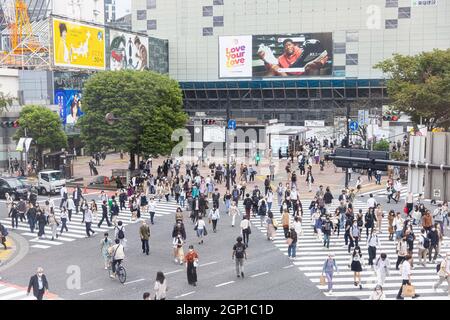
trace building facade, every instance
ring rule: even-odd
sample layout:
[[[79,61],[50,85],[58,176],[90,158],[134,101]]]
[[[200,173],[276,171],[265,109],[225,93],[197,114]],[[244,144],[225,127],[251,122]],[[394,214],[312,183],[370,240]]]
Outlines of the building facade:
[[[381,110],[383,104],[388,104],[383,72],[373,68],[378,62],[391,57],[394,53],[413,55],[436,48],[445,49],[450,48],[450,2],[435,0],[362,0],[358,1],[318,0],[214,0],[191,1],[171,0],[132,0],[132,25],[134,31],[144,31],[153,36],[169,40],[169,74],[180,82],[183,89],[186,109],[191,115],[200,110],[212,115],[223,115],[225,106],[230,103],[234,117],[257,117],[260,121],[276,118],[283,122],[300,125],[306,120],[326,119],[327,125],[333,125],[334,118],[345,113],[346,108],[350,103],[353,115],[360,108]],[[255,39],[277,39],[302,36],[307,33],[317,37],[321,34],[330,34],[332,42],[327,49],[329,57],[327,73],[306,76],[268,77],[263,73],[257,73],[237,79],[219,77],[219,41],[221,36],[253,36],[253,47],[255,47]],[[254,52],[258,49],[253,48],[251,68],[265,68]]]

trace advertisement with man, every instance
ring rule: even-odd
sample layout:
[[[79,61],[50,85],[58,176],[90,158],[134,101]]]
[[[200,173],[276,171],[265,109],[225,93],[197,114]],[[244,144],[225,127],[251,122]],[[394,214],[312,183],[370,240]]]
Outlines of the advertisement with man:
[[[80,68],[103,70],[105,69],[105,30],[104,28],[53,18],[53,25],[54,65],[63,67]]]
[[[147,37],[121,31],[110,29],[110,44],[109,57],[110,69],[114,71],[127,69],[132,70],[148,70],[148,39]]]
[[[252,36],[227,36],[219,38],[219,78],[252,77]]]
[[[253,77],[292,77],[315,76],[331,76],[333,65],[333,49],[332,33],[324,33],[302,34],[293,34],[279,35],[275,34],[269,35],[259,35],[253,36]]]

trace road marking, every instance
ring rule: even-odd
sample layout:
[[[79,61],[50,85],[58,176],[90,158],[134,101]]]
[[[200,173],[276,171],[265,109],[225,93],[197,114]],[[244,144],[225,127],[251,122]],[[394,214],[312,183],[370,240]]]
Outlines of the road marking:
[[[228,282],[216,285],[215,287],[219,287],[227,285],[235,282],[236,281],[232,281]]]
[[[105,289],[99,289],[95,290],[82,293],[79,294],[80,296],[92,293],[103,291]]]
[[[183,269],[179,269],[177,270],[165,273],[165,275],[171,274],[183,271]]]
[[[34,245],[30,247],[35,248],[42,249],[46,249],[50,248],[50,246],[40,245]]]
[[[142,278],[140,279],[128,282],[123,283],[125,284],[125,285],[138,282],[144,281],[146,280]]]
[[[182,297],[186,297],[184,296],[190,295],[194,293],[195,293],[195,291],[191,291],[193,292],[189,292],[178,296],[175,296],[176,299]]]
[[[286,269],[294,267],[294,265],[290,265],[283,267],[283,269]]]
[[[251,277],[253,278],[256,277],[270,273],[268,272],[264,272],[262,273],[261,273],[250,276]]]
[[[207,266],[210,265],[218,263],[219,262],[213,261],[215,262],[212,262],[204,264],[199,265],[199,267]]]

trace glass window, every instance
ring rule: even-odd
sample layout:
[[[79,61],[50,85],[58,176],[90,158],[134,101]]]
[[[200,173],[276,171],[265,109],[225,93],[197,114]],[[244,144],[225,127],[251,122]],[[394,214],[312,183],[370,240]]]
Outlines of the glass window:
[[[334,46],[334,53],[337,54],[345,54],[346,52],[346,43],[335,43]]]
[[[216,27],[220,27],[224,26],[224,17],[222,16],[214,16],[213,19],[213,26]]]
[[[62,179],[62,173],[60,172],[52,172],[50,175],[51,180],[53,181],[57,181]]]
[[[357,31],[348,31],[346,34],[346,41],[349,42],[358,42],[359,40],[359,32]]]
[[[411,8],[409,7],[402,7],[398,9],[398,17],[399,19],[406,18],[411,18]]]
[[[358,65],[358,54],[347,54],[346,57],[346,65]]]
[[[147,30],[156,30],[157,28],[157,20],[147,20]]]
[[[213,3],[215,5],[223,5],[224,3],[224,1],[222,0],[214,0]]]
[[[386,0],[386,7],[398,7],[398,0]]]
[[[385,28],[388,29],[397,29],[398,27],[398,20],[396,19],[387,19],[385,22]]]
[[[48,174],[44,173],[42,173],[41,176],[41,178],[45,181],[49,182],[49,179]]]
[[[213,6],[203,6],[203,16],[213,16]]]
[[[155,9],[156,7],[156,0],[147,0],[147,9]]]
[[[206,27],[204,28],[203,29],[203,36],[212,36],[213,34],[213,28],[211,27]]]
[[[146,20],[147,18],[147,11],[145,10],[137,10],[137,20]]]

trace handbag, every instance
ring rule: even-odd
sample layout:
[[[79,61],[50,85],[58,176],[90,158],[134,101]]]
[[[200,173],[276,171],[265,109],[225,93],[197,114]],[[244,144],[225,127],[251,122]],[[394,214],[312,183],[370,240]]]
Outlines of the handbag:
[[[197,231],[198,227],[198,224],[196,224],[194,228],[194,231]]]
[[[404,213],[407,214],[408,214],[409,210],[408,211],[408,207],[405,206],[403,210]]]
[[[249,225],[247,229],[248,230],[247,233],[250,234],[251,234],[251,229]]]
[[[208,233],[206,227],[204,227],[204,233],[202,233],[206,236]]]
[[[286,242],[288,245],[289,246],[292,244],[293,240],[292,238],[288,238],[287,237]]]
[[[412,285],[403,285],[402,290],[402,296],[405,297],[414,297],[415,295],[415,287]]]
[[[320,278],[320,285],[323,286],[326,284],[326,280],[324,275],[321,275]]]

